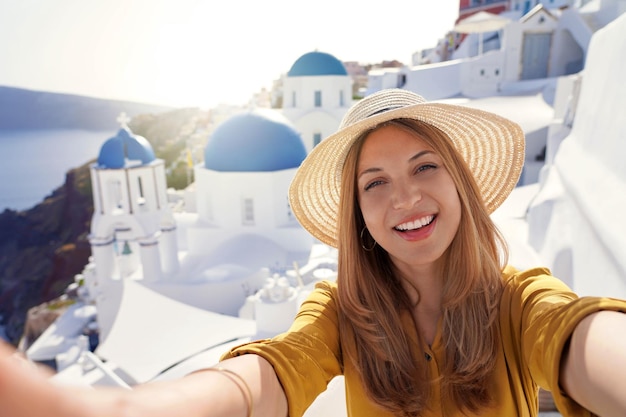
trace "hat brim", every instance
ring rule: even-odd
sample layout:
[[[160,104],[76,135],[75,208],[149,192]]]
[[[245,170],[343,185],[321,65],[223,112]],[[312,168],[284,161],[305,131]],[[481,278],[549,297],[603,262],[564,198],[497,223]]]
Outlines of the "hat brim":
[[[524,134],[520,126],[512,121],[490,112],[459,105],[426,102],[383,112],[366,118],[339,130],[322,141],[307,156],[294,176],[289,189],[289,199],[292,211],[303,227],[323,243],[337,247],[337,223],[342,171],[347,153],[361,133],[389,120],[404,118],[419,120],[436,127],[446,133],[471,170],[482,194],[483,200],[489,213],[499,207],[517,184],[522,170],[525,157],[525,145]]]

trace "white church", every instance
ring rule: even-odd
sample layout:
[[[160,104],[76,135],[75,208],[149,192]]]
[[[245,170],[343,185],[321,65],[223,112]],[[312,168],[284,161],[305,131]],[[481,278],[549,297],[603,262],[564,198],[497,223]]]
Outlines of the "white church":
[[[194,166],[195,184],[185,191],[186,209],[173,212],[169,203],[163,161],[156,158],[148,140],[135,134],[124,124],[116,135],[102,145],[97,161],[91,167],[94,207],[90,239],[94,264],[82,274],[85,284],[97,305],[97,320],[101,339],[106,339],[116,319],[123,297],[124,283],[130,280],[169,298],[205,310],[237,317],[247,298],[253,295],[267,283],[269,278],[309,264],[314,240],[299,224],[290,211],[287,192],[292,177],[309,150],[325,136],[336,130],[343,115],[351,105],[351,80],[341,62],[330,54],[314,51],[301,56],[293,65],[284,81],[284,91],[287,98],[283,111],[263,108],[252,109],[233,116],[218,126],[211,134],[204,149],[204,161]]]
[[[283,81],[283,95],[282,112],[294,125],[301,134],[307,153],[324,138],[335,132],[343,116],[352,105],[352,81],[343,63],[332,55],[324,52],[314,51],[303,55],[295,61]]]

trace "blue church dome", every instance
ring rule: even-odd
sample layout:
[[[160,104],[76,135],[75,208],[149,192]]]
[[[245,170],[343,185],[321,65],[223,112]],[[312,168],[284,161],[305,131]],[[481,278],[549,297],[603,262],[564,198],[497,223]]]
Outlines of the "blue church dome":
[[[125,127],[122,127],[115,136],[105,141],[101,147],[97,162],[100,167],[118,169],[126,166],[127,161],[134,161],[138,160],[143,164],[147,164],[156,159],[152,148],[150,144],[144,137],[134,134]]]
[[[269,172],[293,168],[297,168],[306,156],[306,150],[299,133],[292,126],[288,120],[274,110],[256,110],[234,116],[217,127],[209,139],[204,152],[204,160],[205,168],[223,172]]]
[[[287,75],[288,77],[307,76],[338,75],[348,75],[343,63],[333,56],[327,53],[315,51],[303,55],[293,64]]]

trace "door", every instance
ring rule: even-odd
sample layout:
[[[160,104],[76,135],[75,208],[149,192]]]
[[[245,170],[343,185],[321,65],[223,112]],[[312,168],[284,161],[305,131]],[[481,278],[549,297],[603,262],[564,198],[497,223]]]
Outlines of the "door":
[[[522,64],[521,79],[523,80],[543,78],[547,78],[550,53],[551,33],[525,33],[524,36],[522,58]]]

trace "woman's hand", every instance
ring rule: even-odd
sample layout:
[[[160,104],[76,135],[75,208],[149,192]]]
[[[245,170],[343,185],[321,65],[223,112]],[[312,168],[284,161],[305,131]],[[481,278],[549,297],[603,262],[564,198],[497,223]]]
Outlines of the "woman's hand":
[[[41,416],[60,416],[68,417],[80,415],[79,404],[71,399],[69,392],[64,392],[50,382],[49,378],[53,373],[28,361],[10,345],[0,341],[0,417]]]

